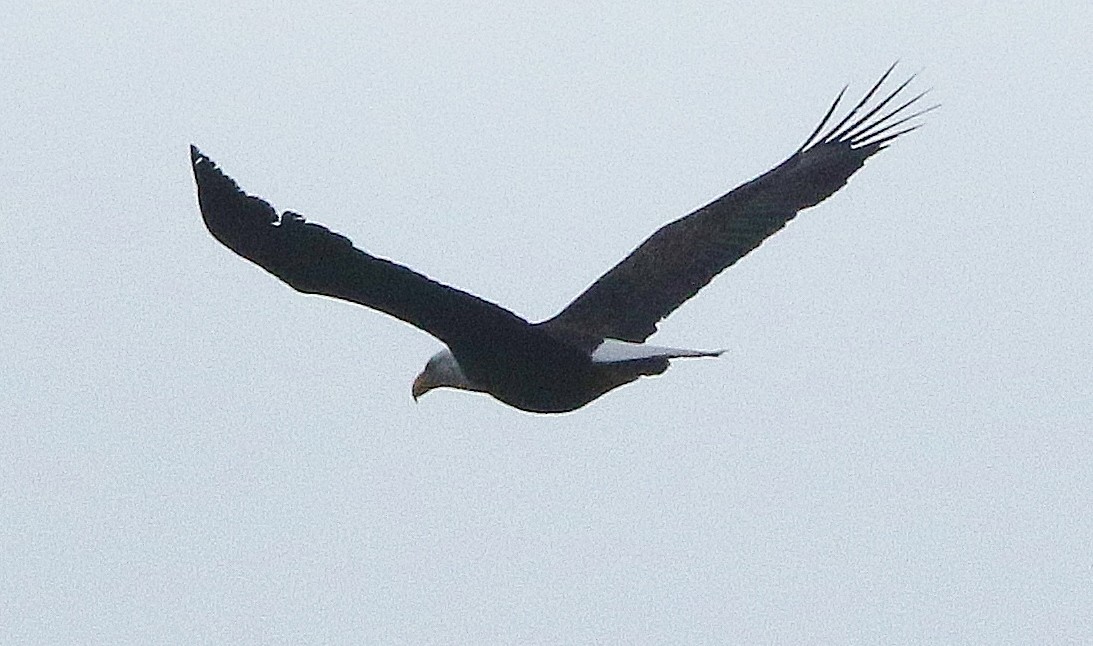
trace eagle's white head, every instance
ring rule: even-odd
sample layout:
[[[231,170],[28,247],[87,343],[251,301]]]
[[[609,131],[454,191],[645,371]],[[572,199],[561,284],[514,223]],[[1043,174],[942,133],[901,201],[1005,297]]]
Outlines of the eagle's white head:
[[[446,348],[431,356],[422,372],[415,379],[412,386],[412,395],[415,400],[434,388],[447,387],[468,390],[480,390],[472,385],[466,377],[452,353]]]

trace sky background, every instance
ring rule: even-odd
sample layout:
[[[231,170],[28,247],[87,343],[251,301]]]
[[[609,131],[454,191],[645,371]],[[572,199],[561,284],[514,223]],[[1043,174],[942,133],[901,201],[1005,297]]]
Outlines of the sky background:
[[[1080,643],[1093,641],[1093,232],[1089,2],[749,3],[704,2],[408,3],[18,3],[6,9],[0,33],[0,296],[0,643],[51,643]],[[844,83],[856,99],[895,59],[942,108],[853,177],[846,189],[800,217],[672,316],[652,340],[661,345],[728,349],[721,360],[678,361],[666,375],[625,387],[570,415],[527,415],[480,395],[438,390],[414,404],[409,384],[440,343],[410,326],[353,305],[298,293],[216,244],[201,223],[186,146],[195,142],[247,190],[351,237],[358,246],[505,305],[533,320],[549,317],[654,230],[772,167],[800,145]]]

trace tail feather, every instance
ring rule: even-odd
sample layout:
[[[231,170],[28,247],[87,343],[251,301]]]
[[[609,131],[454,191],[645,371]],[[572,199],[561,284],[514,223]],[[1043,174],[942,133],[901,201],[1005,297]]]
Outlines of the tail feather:
[[[718,357],[725,351],[723,350],[710,351],[654,346],[611,339],[606,339],[603,343],[596,347],[592,354],[592,361],[598,363],[614,363],[656,358],[670,359],[681,358]]]

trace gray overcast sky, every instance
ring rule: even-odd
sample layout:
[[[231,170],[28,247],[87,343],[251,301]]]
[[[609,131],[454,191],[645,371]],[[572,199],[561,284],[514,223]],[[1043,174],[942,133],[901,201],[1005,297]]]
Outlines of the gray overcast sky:
[[[1073,643],[1093,641],[1093,303],[1089,24],[1088,2],[740,3],[686,1],[650,3],[215,3],[17,3],[6,9],[0,39],[0,177],[0,291],[0,643]],[[195,142],[248,190],[350,236],[358,245],[539,319],[553,313],[656,228],[768,169],[799,145],[845,82],[858,97],[894,59],[944,106],[919,130],[869,162],[841,193],[801,217],[678,311],[652,340],[661,344],[728,348],[722,360],[679,362],[666,374],[619,390],[572,415],[524,415],[486,397],[440,390],[413,404],[409,383],[440,343],[410,326],[346,303],[300,295],[218,245],[201,226],[186,146]]]

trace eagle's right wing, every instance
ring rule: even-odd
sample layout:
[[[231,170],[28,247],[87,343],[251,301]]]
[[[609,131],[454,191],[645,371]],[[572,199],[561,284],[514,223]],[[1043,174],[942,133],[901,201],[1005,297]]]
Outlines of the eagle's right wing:
[[[556,316],[540,324],[546,329],[580,338],[591,348],[607,337],[639,343],[655,332],[658,323],[719,274],[786,225],[800,210],[814,206],[840,189],[868,158],[886,147],[893,139],[919,126],[907,122],[933,108],[906,115],[907,109],[922,97],[920,93],[877,117],[912,80],[908,79],[870,109],[865,107],[895,67],[889,69],[857,105],[834,126],[821,136],[845,91],[841,92],[819,125],[798,151],[777,167],[694,212],[661,228],[588,288]]]

